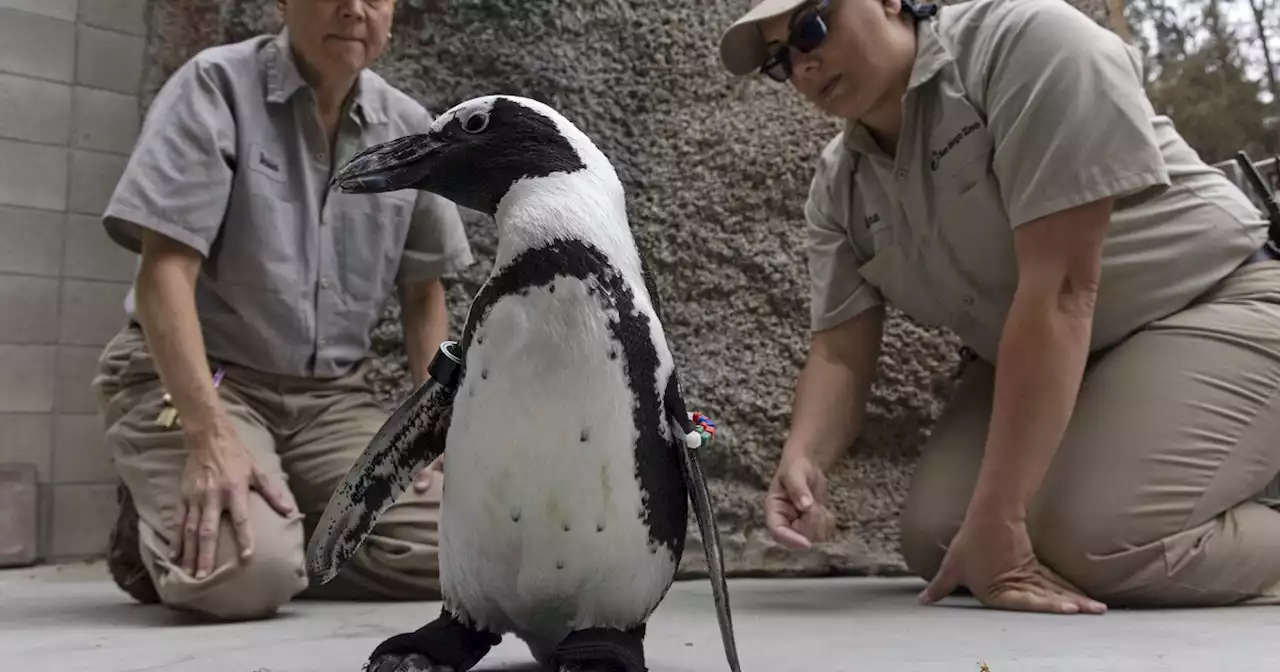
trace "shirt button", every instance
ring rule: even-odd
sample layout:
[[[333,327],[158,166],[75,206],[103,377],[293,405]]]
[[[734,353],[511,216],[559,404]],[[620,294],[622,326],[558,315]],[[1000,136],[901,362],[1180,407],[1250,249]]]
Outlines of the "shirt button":
[[[907,169],[898,169],[895,173],[896,179],[901,180],[905,179],[907,175]]]
[[[316,160],[322,162],[327,161],[326,153],[322,152],[317,152],[315,155]]]
[[[967,306],[972,306],[974,302],[973,296],[969,295],[964,295],[962,299],[963,304]]]
[[[328,288],[330,283],[329,282],[328,278],[321,278],[320,282],[320,286],[323,288]]]

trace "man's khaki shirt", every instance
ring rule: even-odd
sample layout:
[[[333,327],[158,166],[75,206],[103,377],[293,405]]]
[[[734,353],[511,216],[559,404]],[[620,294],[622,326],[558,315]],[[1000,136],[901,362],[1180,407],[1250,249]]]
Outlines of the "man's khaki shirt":
[[[1118,198],[1104,248],[1101,286],[1095,312],[1092,348],[1110,346],[1153,320],[1178,311],[1242,263],[1266,238],[1266,222],[1248,199],[1222,172],[1205,164],[1165,117],[1156,114],[1144,93],[1138,52],[1062,0],[974,0],[944,7],[934,19],[920,23],[916,61],[904,102],[904,124],[895,159],[879,149],[863,125],[851,123],[823,150],[806,205],[812,331],[826,330],[882,302],[895,306],[921,324],[949,327],[982,358],[994,363],[1005,319],[1019,278],[1013,243],[1013,229],[1053,212],[1109,196]]]
[[[155,231],[197,250],[205,258],[196,289],[197,310],[209,356],[267,372],[298,376],[334,377],[343,374],[368,353],[371,329],[396,285],[451,275],[474,261],[457,206],[439,196],[410,190],[363,196],[327,191],[331,172],[364,147],[427,129],[433,118],[422,106],[371,71],[363,71],[343,117],[336,146],[331,151],[318,117],[313,89],[302,79],[288,45],[287,31],[204,50],[174,73],[157,95],[102,221],[113,241],[139,253],[141,228]]]

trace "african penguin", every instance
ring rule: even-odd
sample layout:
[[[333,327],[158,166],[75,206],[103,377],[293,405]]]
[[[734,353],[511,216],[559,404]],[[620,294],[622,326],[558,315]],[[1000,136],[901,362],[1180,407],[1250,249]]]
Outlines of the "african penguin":
[[[668,592],[683,554],[690,497],[704,539],[725,652],[732,670],[738,669],[717,530],[696,454],[701,439],[687,411],[663,327],[658,293],[629,225],[624,190],[609,159],[571,122],[546,104],[517,96],[491,95],[465,101],[439,116],[428,130],[364,149],[338,171],[330,187],[355,194],[409,189],[428,191],[493,217],[499,232],[493,271],[471,304],[460,343],[445,342],[432,365],[432,378],[400,405],[333,495],[308,549],[312,572],[326,582],[358,547],[380,514],[404,492],[419,469],[445,453],[439,560],[444,607],[438,618],[416,631],[389,638],[370,654],[369,672],[467,671],[509,632],[525,642],[537,661],[567,671],[643,672],[645,623]]]

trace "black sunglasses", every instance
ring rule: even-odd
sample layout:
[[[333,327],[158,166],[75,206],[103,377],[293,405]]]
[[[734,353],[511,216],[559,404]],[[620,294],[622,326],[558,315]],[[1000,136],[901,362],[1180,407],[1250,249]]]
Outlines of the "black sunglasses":
[[[807,6],[796,11],[789,22],[789,32],[787,41],[779,46],[761,66],[761,71],[775,81],[786,82],[792,74],[792,67],[790,57],[790,49],[795,48],[804,53],[808,53],[820,46],[828,35],[828,27],[823,15],[830,7],[830,0],[821,0],[816,4]]]
[[[796,10],[790,21],[788,39],[769,56],[759,70],[777,82],[786,82],[792,76],[792,67],[790,59],[790,49],[794,47],[803,53],[808,53],[819,47],[825,40],[828,35],[828,26],[824,16],[830,8],[831,0],[821,0],[815,4]],[[902,0],[902,7],[918,20],[932,17],[938,13],[938,5],[928,2],[918,3],[914,0]]]

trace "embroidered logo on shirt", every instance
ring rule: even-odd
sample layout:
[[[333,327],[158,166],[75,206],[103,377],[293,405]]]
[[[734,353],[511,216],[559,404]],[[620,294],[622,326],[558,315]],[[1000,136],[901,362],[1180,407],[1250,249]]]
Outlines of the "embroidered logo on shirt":
[[[936,171],[939,167],[940,161],[945,156],[965,138],[980,128],[979,122],[974,122],[965,126],[956,134],[940,149],[933,150],[930,165],[932,171]]]

